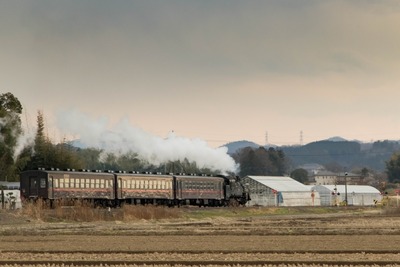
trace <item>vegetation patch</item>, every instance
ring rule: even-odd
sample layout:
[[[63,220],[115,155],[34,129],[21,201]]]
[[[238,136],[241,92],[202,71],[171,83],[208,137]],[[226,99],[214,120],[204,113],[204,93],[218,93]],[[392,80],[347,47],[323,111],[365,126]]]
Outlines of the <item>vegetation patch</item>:
[[[83,201],[77,201],[72,204],[67,206],[63,205],[57,205],[53,208],[49,208],[46,202],[39,200],[34,203],[26,203],[22,209],[21,213],[26,216],[35,220],[47,222],[83,222],[106,221],[124,221],[147,220],[155,220],[177,218],[181,217],[181,211],[176,208],[170,208],[162,206],[144,205],[125,205],[120,208],[113,209],[105,208],[94,208],[91,203]]]

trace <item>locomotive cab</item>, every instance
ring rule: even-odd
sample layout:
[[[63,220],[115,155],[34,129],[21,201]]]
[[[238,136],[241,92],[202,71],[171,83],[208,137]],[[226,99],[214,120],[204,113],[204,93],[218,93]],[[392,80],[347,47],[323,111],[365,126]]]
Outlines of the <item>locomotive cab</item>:
[[[225,193],[227,204],[231,206],[245,205],[250,199],[249,196],[249,192],[246,186],[242,184],[239,178],[240,177],[225,177],[224,175],[225,181]]]

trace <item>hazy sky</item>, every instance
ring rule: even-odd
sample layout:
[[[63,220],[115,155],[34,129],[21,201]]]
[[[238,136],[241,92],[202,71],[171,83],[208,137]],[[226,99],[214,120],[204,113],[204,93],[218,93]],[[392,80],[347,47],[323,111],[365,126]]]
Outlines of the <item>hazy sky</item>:
[[[24,122],[31,128],[36,125],[35,118],[38,109],[43,110],[50,135],[58,136],[61,119],[72,111],[81,113],[90,120],[107,120],[111,126],[124,119],[144,131],[163,138],[173,131],[178,136],[203,139],[214,147],[227,142],[246,139],[264,145],[268,131],[268,142],[278,144],[298,144],[302,130],[304,143],[336,136],[367,141],[383,139],[400,139],[400,1],[339,1],[279,0],[275,1],[229,0],[202,1],[176,0],[155,1],[57,0],[0,0],[0,93],[12,92],[24,105]]]

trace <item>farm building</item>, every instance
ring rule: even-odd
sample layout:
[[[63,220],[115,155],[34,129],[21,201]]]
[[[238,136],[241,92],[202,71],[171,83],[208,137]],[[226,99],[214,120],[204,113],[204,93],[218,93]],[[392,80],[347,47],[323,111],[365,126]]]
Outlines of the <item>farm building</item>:
[[[308,187],[297,181],[289,177],[271,176],[247,176],[243,178],[244,183],[248,184],[251,199],[247,205],[252,206],[256,205],[263,206],[319,206],[320,204],[319,194],[316,192],[312,192]]]
[[[371,186],[363,185],[347,185],[347,197],[348,205],[367,206],[373,205],[376,203],[373,201],[381,201],[382,197],[378,189]],[[345,200],[346,196],[346,190],[345,185],[317,185],[312,187],[313,190],[319,193],[320,196],[321,206],[334,206],[339,205]]]

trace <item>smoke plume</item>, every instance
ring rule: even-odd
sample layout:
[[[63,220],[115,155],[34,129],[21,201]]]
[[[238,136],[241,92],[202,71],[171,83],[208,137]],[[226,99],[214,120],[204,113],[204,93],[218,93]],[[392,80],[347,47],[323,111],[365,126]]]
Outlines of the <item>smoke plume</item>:
[[[132,126],[126,118],[113,125],[109,125],[109,121],[105,118],[94,120],[83,114],[77,111],[67,111],[59,114],[57,121],[61,130],[66,134],[71,134],[78,137],[83,144],[89,147],[101,148],[108,152],[120,154],[131,152],[137,153],[139,158],[155,165],[158,165],[172,161],[188,159],[191,162],[195,162],[199,168],[208,168],[214,171],[228,172],[236,172],[238,167],[232,158],[227,153],[227,147],[213,148],[209,147],[205,141],[198,139],[192,139],[176,136],[172,131],[165,139],[151,134],[139,128]]]

